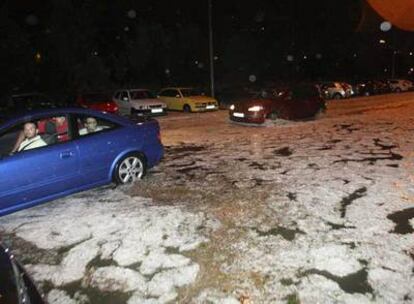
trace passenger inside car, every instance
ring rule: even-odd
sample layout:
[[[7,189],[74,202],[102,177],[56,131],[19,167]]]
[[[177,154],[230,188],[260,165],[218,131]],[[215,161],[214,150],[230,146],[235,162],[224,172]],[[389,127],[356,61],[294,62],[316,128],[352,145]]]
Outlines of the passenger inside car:
[[[104,129],[102,126],[99,126],[97,121],[96,118],[92,117],[87,117],[84,122],[84,128],[79,129],[79,135],[84,135],[92,133],[98,132]]]
[[[59,142],[64,142],[69,139],[68,132],[68,126],[67,121],[65,116],[59,116],[50,118],[39,121],[38,125],[39,129],[39,133],[44,140],[48,144],[53,144]]]

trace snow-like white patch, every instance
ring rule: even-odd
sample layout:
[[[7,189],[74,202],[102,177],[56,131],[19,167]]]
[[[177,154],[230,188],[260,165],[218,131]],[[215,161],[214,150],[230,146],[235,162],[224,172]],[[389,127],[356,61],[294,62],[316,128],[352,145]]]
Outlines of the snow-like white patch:
[[[408,299],[414,299],[414,284],[412,281],[412,275],[407,275],[404,281],[401,281],[400,275],[392,270],[381,268],[375,268],[369,271],[369,281],[372,285],[377,287],[377,291],[379,296],[383,299],[387,299],[387,302],[394,303],[402,303]]]
[[[188,265],[191,261],[190,259],[178,254],[166,254],[163,252],[151,251],[144,259],[140,267],[140,272],[145,275],[152,275],[157,269],[162,268],[175,268],[184,266]]]
[[[53,289],[48,293],[47,298],[48,303],[53,304],[77,304],[77,302],[73,299],[68,296],[66,292],[61,290],[55,289]]]
[[[359,303],[363,304],[368,303],[374,303],[372,296],[367,296],[363,294],[355,293],[357,294],[348,294],[342,291],[338,285],[334,282],[322,276],[318,275],[311,275],[304,279],[299,287],[299,291],[298,296],[300,303],[338,303],[355,304]]]
[[[212,304],[240,304],[240,301],[234,297],[226,295],[225,293],[212,289],[206,289],[208,290],[203,290],[194,301],[194,303],[199,304],[209,303]]]
[[[87,264],[96,256],[99,251],[99,249],[94,240],[90,240],[82,243],[70,250],[65,257],[60,265],[45,265],[41,264],[33,265],[28,265],[28,269],[37,281],[50,281],[55,286],[60,286],[80,280],[83,278],[85,273]]]
[[[189,284],[195,280],[197,275],[199,271],[199,267],[196,263],[191,265],[179,268],[170,270],[163,271],[155,274],[151,281],[148,284],[148,294],[152,296],[161,296],[169,293],[175,289],[175,287],[181,287]]]
[[[197,231],[198,226],[205,225],[205,216],[201,213],[195,214],[183,211],[181,207],[149,206],[151,200],[124,195],[122,191],[105,188],[77,194],[71,198],[61,199],[46,205],[47,213],[41,206],[4,217],[0,227],[5,232],[14,232],[21,238],[43,249],[60,250],[63,254],[61,262],[57,265],[45,264],[26,265],[36,281],[49,281],[53,286],[62,287],[68,284],[82,281],[82,288],[92,287],[107,292],[126,292],[135,291],[135,299],[140,292],[146,296],[147,291],[160,303],[168,302],[177,296],[175,288],[193,283],[197,276],[199,266],[180,253],[195,248],[200,244],[208,240]],[[113,266],[99,267],[99,260],[119,265]],[[143,275],[150,275],[158,271],[149,283]],[[57,298],[64,293],[51,293]],[[168,254],[166,249],[171,249],[174,253]],[[124,267],[131,266],[134,270]]]
[[[177,293],[175,292],[171,292],[166,294],[165,294],[157,298],[150,298],[146,297],[140,293],[134,293],[132,297],[127,301],[127,304],[159,304],[170,303],[177,297]]]
[[[102,267],[95,270],[90,276],[89,281],[89,285],[92,287],[98,288],[99,290],[108,292],[114,291],[118,291],[127,292],[137,290],[145,293],[146,287],[146,281],[144,277],[138,272],[128,269],[120,267],[108,266],[110,267]]]
[[[358,271],[361,267],[360,263],[352,257],[350,250],[346,246],[332,245],[323,246],[323,247],[311,249],[309,254],[311,259],[312,259],[311,264],[315,265],[315,269],[328,271],[333,274],[341,277]]]

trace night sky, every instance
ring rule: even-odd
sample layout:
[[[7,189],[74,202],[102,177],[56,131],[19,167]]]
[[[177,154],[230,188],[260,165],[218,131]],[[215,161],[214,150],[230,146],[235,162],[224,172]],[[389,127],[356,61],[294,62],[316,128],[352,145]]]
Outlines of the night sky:
[[[171,84],[209,86],[208,1],[113,1],[83,0],[9,0],[1,6],[0,31],[1,42],[0,59],[3,76],[0,85],[3,91],[20,90],[69,91],[105,89],[111,90],[121,86],[146,86],[155,88]],[[214,65],[217,88],[246,83],[251,75],[255,76],[256,82],[340,79],[352,81],[367,78],[389,78],[391,74],[391,60],[394,55],[396,76],[407,78],[414,63],[414,32],[401,31],[394,26],[389,32],[381,32],[380,25],[383,20],[363,0],[317,1],[213,1]]]

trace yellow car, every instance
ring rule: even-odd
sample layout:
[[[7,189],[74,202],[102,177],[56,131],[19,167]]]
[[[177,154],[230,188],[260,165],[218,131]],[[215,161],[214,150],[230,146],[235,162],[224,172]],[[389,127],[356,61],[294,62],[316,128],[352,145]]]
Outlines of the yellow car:
[[[211,97],[203,95],[199,90],[192,88],[176,88],[165,88],[161,90],[157,97],[161,100],[166,103],[169,110],[177,110],[187,112],[196,112],[213,111],[218,110],[218,104],[217,100]]]

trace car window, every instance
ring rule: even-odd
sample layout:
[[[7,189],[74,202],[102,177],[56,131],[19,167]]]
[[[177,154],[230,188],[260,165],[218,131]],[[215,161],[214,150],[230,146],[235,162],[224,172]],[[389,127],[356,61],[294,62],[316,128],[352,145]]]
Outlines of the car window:
[[[202,90],[194,88],[184,88],[186,89],[181,89],[181,92],[184,97],[195,96],[205,95],[205,94]]]
[[[63,115],[57,116],[49,116],[27,121],[20,122],[0,134],[0,155],[4,157],[4,156],[53,145],[64,142],[69,141],[71,137],[69,132],[67,116]]]
[[[89,93],[83,95],[83,98],[86,103],[93,104],[105,102],[111,101],[112,99],[107,94],[101,93]]]
[[[151,91],[147,90],[132,90],[131,92],[130,90],[131,98],[134,99],[151,99],[155,98]]]
[[[121,94],[121,100],[129,100],[128,94],[127,91],[122,91]]]
[[[80,115],[76,116],[76,118],[77,123],[78,127],[78,134],[80,137],[90,135],[110,130],[117,128],[119,125],[111,121],[97,117],[89,115]]]
[[[169,89],[161,92],[161,96],[174,97],[179,94],[177,90],[176,90]]]
[[[33,94],[34,95],[20,95],[12,96],[9,106],[12,110],[23,110],[21,109],[27,110],[42,109],[51,108],[55,108],[56,104],[51,101],[50,99],[45,96],[41,95],[37,95]]]

